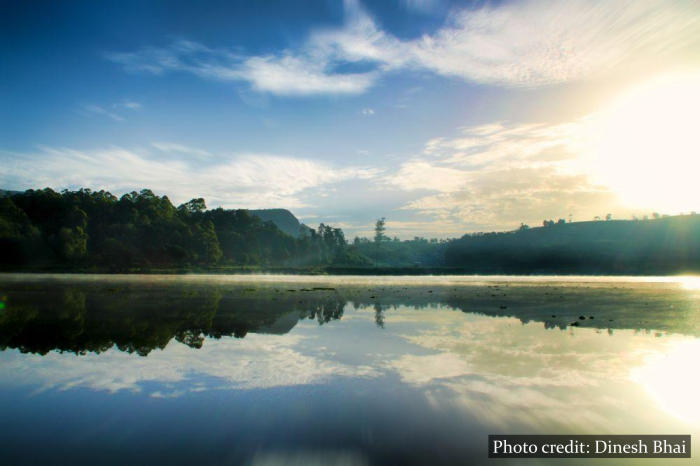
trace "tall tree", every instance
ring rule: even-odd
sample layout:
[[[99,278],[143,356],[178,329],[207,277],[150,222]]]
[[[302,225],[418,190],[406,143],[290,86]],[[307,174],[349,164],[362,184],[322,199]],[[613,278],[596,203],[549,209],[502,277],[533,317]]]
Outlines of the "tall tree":
[[[374,241],[378,244],[386,240],[385,230],[386,230],[385,225],[386,221],[384,216],[376,221],[374,230],[375,232]]]

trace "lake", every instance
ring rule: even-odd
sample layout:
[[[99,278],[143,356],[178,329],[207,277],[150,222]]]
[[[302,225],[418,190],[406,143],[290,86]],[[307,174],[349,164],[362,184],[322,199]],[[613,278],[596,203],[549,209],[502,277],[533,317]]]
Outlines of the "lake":
[[[487,464],[521,464],[524,460],[487,460],[487,434],[687,434],[700,435],[700,280],[696,277],[653,278],[599,277],[378,277],[166,275],[41,275],[1,274],[0,281],[0,417],[2,436],[1,464],[250,464],[254,465]],[[668,460],[622,460],[622,464],[666,464]],[[698,463],[693,459],[673,460],[674,464]],[[566,464],[602,462],[579,459]]]

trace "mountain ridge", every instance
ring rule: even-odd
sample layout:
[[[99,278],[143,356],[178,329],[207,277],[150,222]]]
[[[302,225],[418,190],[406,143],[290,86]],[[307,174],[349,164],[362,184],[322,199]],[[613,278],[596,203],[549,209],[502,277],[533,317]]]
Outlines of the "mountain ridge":
[[[265,222],[269,221],[276,225],[281,231],[293,237],[298,238],[304,233],[304,231],[310,229],[305,224],[301,223],[297,217],[292,212],[287,209],[281,208],[270,208],[268,209],[249,209],[250,214],[259,218]]]

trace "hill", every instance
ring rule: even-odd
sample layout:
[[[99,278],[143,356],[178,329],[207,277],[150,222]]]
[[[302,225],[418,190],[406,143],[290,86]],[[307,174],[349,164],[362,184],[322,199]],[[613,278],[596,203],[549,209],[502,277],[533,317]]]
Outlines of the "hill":
[[[473,273],[524,273],[531,274],[544,273],[625,274],[665,274],[691,272],[700,272],[700,215],[684,215],[647,220],[632,220],[598,221],[556,224],[535,228],[523,227],[517,231],[466,235],[449,243],[445,250],[445,265],[452,267],[463,267]]]
[[[301,224],[297,218],[288,210],[284,209],[260,209],[256,210],[249,210],[249,213],[259,218],[265,222],[269,221],[273,223],[283,232],[295,238],[299,237],[305,229],[309,230],[305,225]]]

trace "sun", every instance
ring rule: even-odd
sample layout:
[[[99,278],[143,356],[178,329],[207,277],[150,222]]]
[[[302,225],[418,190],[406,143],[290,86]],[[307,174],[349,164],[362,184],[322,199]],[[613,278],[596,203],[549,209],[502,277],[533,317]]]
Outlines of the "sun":
[[[594,133],[593,166],[596,180],[612,189],[627,207],[670,214],[700,210],[700,183],[697,178],[700,171],[700,71],[690,73],[674,74],[654,79],[631,89],[620,96],[596,117],[593,126]]]

